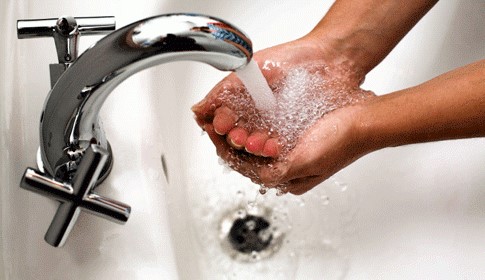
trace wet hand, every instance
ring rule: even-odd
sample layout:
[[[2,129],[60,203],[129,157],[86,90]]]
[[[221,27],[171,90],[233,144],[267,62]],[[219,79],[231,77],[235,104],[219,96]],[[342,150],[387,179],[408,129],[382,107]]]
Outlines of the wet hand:
[[[298,142],[294,148],[289,153],[284,161],[278,161],[270,166],[263,166],[258,170],[261,183],[269,187],[280,186],[283,191],[298,195],[305,193],[324,181],[345,167],[359,158],[372,151],[372,143],[367,142],[366,138],[363,132],[365,129],[361,125],[359,113],[360,109],[360,105],[352,105],[338,109],[326,115],[319,120],[300,137]]]
[[[261,114],[253,106],[250,98],[241,103],[241,96],[245,94],[243,86],[234,73],[223,80],[200,102],[193,107],[197,122],[208,134],[215,145],[219,156],[225,160],[233,169],[250,178],[257,183],[275,184],[278,177],[280,184],[285,177],[282,172],[276,177],[271,179],[266,173],[262,180],[261,175],[268,165],[275,165],[282,161],[282,153],[286,157],[288,150],[285,142],[278,133],[278,130],[273,130],[271,125],[261,125],[256,121],[254,115],[261,119]],[[285,80],[291,71],[300,67],[310,65],[314,74],[321,78],[320,82],[325,86],[318,86],[312,89],[327,93],[326,97],[319,93],[332,110],[353,102],[352,96],[357,96],[356,100],[372,94],[359,89],[360,76],[344,71],[338,67],[334,67],[320,52],[316,45],[306,40],[299,40],[264,50],[255,54],[254,58],[258,63],[271,88],[276,89],[281,86],[281,81]],[[326,82],[330,80],[339,82]],[[292,157],[287,160],[293,161]],[[289,156],[295,154],[290,152]]]
[[[243,150],[251,154],[276,158],[280,152],[276,135],[269,134],[260,128],[247,126],[248,120],[256,113],[254,107],[237,105],[230,96],[235,97],[242,95],[245,88],[234,73],[224,79],[213,88],[206,97],[192,108],[199,125],[203,128],[205,124],[212,124],[216,133],[227,138],[227,144],[236,149]],[[325,66],[331,64],[317,44],[310,39],[304,38],[257,52],[253,58],[259,65],[270,87],[276,88],[292,69],[306,65],[316,65]],[[348,84],[359,84],[359,77],[351,77],[346,73],[341,73],[335,66],[321,71],[327,71],[327,75],[338,76]]]

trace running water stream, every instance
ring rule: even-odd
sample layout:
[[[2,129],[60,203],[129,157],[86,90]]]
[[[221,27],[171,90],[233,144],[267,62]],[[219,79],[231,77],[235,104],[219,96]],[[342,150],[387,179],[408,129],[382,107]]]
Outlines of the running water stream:
[[[258,64],[252,59],[246,66],[242,68],[237,70],[236,73],[245,86],[248,92],[251,96],[254,102],[257,109],[265,111],[268,111],[276,107],[276,99],[266,80],[258,66]]]

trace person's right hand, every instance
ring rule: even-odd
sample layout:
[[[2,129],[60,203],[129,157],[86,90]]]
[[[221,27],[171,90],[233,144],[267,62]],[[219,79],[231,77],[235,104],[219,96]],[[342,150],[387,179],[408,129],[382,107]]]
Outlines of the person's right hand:
[[[270,165],[262,166],[257,171],[262,184],[269,187],[279,187],[281,191],[299,195],[310,190],[356,160],[378,148],[366,135],[365,121],[361,112],[366,104],[366,100],[359,104],[351,105],[340,108],[325,115],[302,134],[294,148],[290,151],[283,161],[277,161]]]

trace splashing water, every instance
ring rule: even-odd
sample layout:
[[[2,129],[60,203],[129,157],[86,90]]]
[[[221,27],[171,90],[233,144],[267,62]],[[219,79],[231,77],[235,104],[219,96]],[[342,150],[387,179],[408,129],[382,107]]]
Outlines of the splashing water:
[[[236,125],[250,131],[266,131],[270,137],[277,137],[281,148],[280,157],[275,159],[260,157],[256,159],[252,156],[241,151],[233,150],[228,161],[229,166],[255,181],[258,181],[258,174],[250,170],[241,172],[243,163],[249,161],[257,168],[263,166],[270,166],[276,161],[285,162],[288,154],[296,145],[297,141],[305,131],[326,114],[338,108],[355,103],[367,97],[371,93],[354,86],[350,86],[330,73],[326,65],[304,64],[288,69],[281,69],[280,65],[267,71],[280,71],[283,78],[268,86],[263,75],[255,62],[251,62],[247,67],[237,73],[245,85],[234,88],[233,84],[224,89],[220,97],[222,102],[239,116],[239,120]],[[262,187],[262,194],[266,189]]]

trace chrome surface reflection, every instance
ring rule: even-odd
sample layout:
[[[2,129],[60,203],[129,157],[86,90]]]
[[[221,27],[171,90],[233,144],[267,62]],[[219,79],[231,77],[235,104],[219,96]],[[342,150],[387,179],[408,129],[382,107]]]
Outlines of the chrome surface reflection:
[[[40,146],[37,160],[40,171],[28,168],[23,176],[21,187],[58,200],[61,204],[45,236],[45,240],[52,246],[62,246],[76,220],[81,209],[124,224],[128,219],[132,208],[126,204],[100,196],[93,192],[94,187],[108,175],[113,163],[113,155],[99,120],[99,112],[105,100],[115,87],[130,76],[142,70],[155,65],[178,60],[192,60],[207,63],[220,70],[226,71],[235,70],[246,65],[252,58],[252,43],[241,31],[221,20],[203,15],[187,14],[167,14],[139,21],[111,33],[102,39],[73,61],[77,56],[77,38],[81,29],[76,20],[82,18],[62,17],[55,21],[51,19],[44,20],[18,21],[18,38],[25,38],[51,36],[55,38],[59,61],[56,67],[51,67],[51,82],[53,86],[46,100],[40,122]],[[87,32],[103,31],[114,26],[110,24],[111,17],[103,17],[98,29],[95,22]]]

